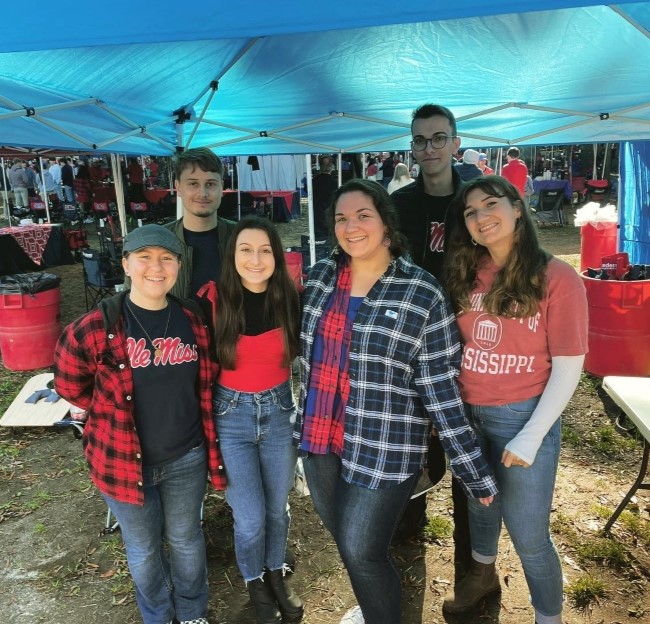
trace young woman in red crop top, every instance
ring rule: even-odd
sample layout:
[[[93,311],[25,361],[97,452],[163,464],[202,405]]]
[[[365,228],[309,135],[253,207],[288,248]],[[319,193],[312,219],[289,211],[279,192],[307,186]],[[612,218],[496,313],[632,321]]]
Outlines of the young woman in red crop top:
[[[285,582],[285,554],[290,521],[288,498],[293,483],[297,452],[292,443],[292,431],[296,410],[291,384],[291,362],[298,354],[299,320],[300,316],[298,292],[288,273],[280,237],[270,221],[255,217],[247,217],[238,223],[226,247],[217,294],[215,322],[216,353],[220,371],[214,394],[214,415],[225,466],[227,482],[226,498],[233,510],[236,557],[240,571],[247,584],[258,624],[270,624],[299,619],[304,611],[302,601]]]

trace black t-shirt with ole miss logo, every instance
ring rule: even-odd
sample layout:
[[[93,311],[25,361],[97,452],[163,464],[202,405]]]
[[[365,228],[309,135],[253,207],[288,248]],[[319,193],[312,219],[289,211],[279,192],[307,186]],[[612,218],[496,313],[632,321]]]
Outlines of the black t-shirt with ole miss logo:
[[[122,305],[127,341],[127,351],[132,370],[134,386],[134,409],[136,425],[145,465],[157,465],[167,463],[180,457],[203,441],[203,432],[197,388],[197,381],[199,373],[198,348],[189,320],[178,303],[170,301],[166,309],[153,311],[141,308],[132,303],[127,297]]]

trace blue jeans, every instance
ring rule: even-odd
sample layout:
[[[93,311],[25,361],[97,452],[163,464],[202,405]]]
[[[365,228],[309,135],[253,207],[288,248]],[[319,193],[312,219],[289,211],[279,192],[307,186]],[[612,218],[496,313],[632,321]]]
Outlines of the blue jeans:
[[[528,421],[538,402],[538,397],[518,403],[492,407],[471,406],[470,422],[476,433],[477,439],[497,481],[499,492],[491,506],[483,506],[475,499],[469,498],[470,529],[473,551],[483,557],[493,557],[497,555],[499,537],[503,520],[521,560],[535,610],[540,622],[546,617],[556,616],[562,612],[563,590],[560,560],[550,534],[550,516],[561,444],[561,423],[559,418],[546,435],[531,466],[527,468],[520,466],[504,467],[500,460],[504,449]]]
[[[262,577],[265,567],[270,570],[281,569],[284,564],[290,521],[288,498],[293,485],[297,454],[292,441],[292,432],[296,414],[296,409],[290,383],[286,382],[272,389],[257,393],[245,393],[219,386],[215,386],[213,408],[227,479],[226,499],[233,511],[236,559],[242,576],[246,582]]]
[[[207,564],[204,537],[201,525],[201,509],[207,484],[207,459],[205,447],[202,445],[191,450],[179,459],[159,467],[151,466],[144,468],[144,488],[145,502],[143,506],[120,502],[106,495],[104,497],[120,525],[126,550],[128,564],[136,589],[136,599],[145,624],[167,624],[175,618],[180,621],[207,617],[208,595]],[[169,548],[169,561],[165,554],[163,537]]]
[[[346,483],[341,477],[341,460],[336,454],[331,453],[326,455],[311,454],[302,460],[314,506],[326,529],[332,534],[349,575],[354,592],[366,622],[370,624],[398,624],[401,620],[401,578],[389,551],[391,540],[406,505],[416,484],[420,473],[416,473],[403,482],[384,489],[370,489]]]

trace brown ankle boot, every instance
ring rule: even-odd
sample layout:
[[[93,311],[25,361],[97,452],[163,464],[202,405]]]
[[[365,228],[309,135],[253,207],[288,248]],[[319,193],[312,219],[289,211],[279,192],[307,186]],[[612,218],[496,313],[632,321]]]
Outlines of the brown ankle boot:
[[[467,575],[455,585],[454,590],[445,597],[443,604],[443,609],[450,613],[462,613],[472,609],[485,597],[493,593],[500,591],[500,584],[498,576],[496,572],[494,563],[488,564],[483,564],[473,560],[469,571]]]

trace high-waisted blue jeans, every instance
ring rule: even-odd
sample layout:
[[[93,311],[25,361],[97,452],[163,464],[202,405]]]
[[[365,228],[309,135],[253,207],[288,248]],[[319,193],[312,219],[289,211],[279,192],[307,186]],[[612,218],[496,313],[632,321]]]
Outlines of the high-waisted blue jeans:
[[[538,623],[551,622],[562,612],[563,593],[562,574],[560,560],[550,534],[550,517],[561,443],[561,423],[559,418],[544,438],[531,467],[513,466],[506,468],[501,462],[503,450],[528,421],[538,402],[538,397],[523,402],[500,406],[471,406],[470,422],[475,431],[483,453],[495,476],[500,491],[491,505],[483,506],[475,499],[469,498],[469,509],[472,549],[477,554],[487,558],[496,557],[502,522],[504,522],[523,567]]]
[[[215,386],[213,408],[227,479],[226,499],[233,511],[236,557],[241,574],[246,582],[262,577],[265,567],[270,570],[281,569],[284,564],[290,521],[288,497],[293,485],[297,454],[291,439],[296,410],[290,383],[286,382],[272,389],[257,393],[244,393],[219,386]]]
[[[382,489],[370,489],[347,483],[341,478],[341,459],[332,453],[324,455],[310,454],[302,460],[314,506],[325,527],[332,534],[349,575],[356,598],[367,624],[399,624],[401,620],[401,578],[389,551],[391,540],[419,477],[419,471],[401,483]]]
[[[201,521],[201,510],[207,482],[207,456],[205,446],[201,445],[191,450],[177,460],[159,467],[143,467],[145,502],[143,506],[120,502],[106,495],[104,497],[120,525],[125,546],[129,568],[135,585],[137,602],[145,624],[167,624],[175,618],[181,622],[207,616],[208,589],[206,551]],[[169,560],[165,553],[163,537],[169,548]]]

